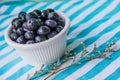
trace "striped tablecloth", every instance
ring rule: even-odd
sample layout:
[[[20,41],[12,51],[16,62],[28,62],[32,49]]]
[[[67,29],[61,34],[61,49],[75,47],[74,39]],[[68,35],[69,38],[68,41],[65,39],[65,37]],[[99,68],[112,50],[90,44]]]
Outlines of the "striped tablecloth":
[[[110,53],[111,58],[110,60],[106,59],[97,59],[83,63],[83,64],[77,66],[73,66],[66,69],[52,76],[50,80],[120,80],[120,29],[120,0],[68,0],[68,1],[48,2],[39,2],[41,3],[35,2],[27,2],[29,3],[19,2],[21,3],[0,4],[0,80],[26,80],[27,74],[33,72],[39,68],[37,68],[25,63],[22,59],[18,54],[15,49],[11,47],[5,42],[4,38],[4,34],[5,30],[8,26],[12,20],[20,11],[24,11],[29,12],[35,9],[38,9],[53,8],[56,10],[63,11],[70,18],[71,24],[67,37],[67,45],[69,49],[74,51],[78,53],[78,55],[81,51],[81,49],[78,43],[79,41],[83,41],[85,43],[86,47],[90,52],[94,43],[97,43],[97,47],[101,50],[105,48],[105,43],[110,41],[115,37],[117,38],[116,43],[117,43],[115,47],[116,51],[117,52],[111,53]],[[43,80],[45,76],[42,76],[34,80]],[[69,64],[70,63],[66,63],[63,67]]]

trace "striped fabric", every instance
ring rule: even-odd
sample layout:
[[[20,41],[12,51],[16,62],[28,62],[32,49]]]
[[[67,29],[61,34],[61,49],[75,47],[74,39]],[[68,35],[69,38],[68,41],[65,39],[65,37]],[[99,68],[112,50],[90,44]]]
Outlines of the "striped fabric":
[[[33,73],[34,71],[39,69],[38,67],[34,67],[28,64],[24,63],[23,59],[19,56],[15,49],[11,47],[5,42],[4,38],[4,34],[5,30],[8,26],[12,20],[20,11],[24,11],[29,12],[35,9],[44,9],[50,7],[48,8],[53,8],[56,10],[63,11],[70,18],[71,24],[70,28],[67,35],[67,45],[69,50],[77,52],[79,56],[81,51],[81,47],[79,45],[78,41],[83,41],[85,44],[90,53],[95,42],[96,43],[99,50],[103,50],[106,42],[110,42],[115,36],[117,38],[116,43],[117,43],[115,47],[116,52],[112,53],[110,53],[111,58],[110,60],[106,59],[96,59],[88,62],[84,62],[83,64],[75,66],[70,67],[52,76],[50,80],[120,80],[120,29],[120,0],[69,0],[67,1],[48,2],[32,3],[34,2],[22,3],[17,3],[13,4],[13,3],[7,5],[3,4],[0,4],[0,80],[26,80],[27,74],[29,73]],[[45,75],[35,79],[33,80],[42,80],[48,75]],[[70,63],[66,63],[66,64],[61,67],[64,67]]]

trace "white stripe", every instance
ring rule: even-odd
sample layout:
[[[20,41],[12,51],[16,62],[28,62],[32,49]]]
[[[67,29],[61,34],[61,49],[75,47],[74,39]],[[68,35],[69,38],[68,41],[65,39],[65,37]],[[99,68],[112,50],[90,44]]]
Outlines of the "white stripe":
[[[78,27],[70,33],[67,37],[67,39],[70,39],[76,37],[80,32],[84,30],[90,26],[95,22],[101,19],[107,14],[111,12],[118,4],[117,0],[116,2],[115,0],[113,3],[109,5],[109,6],[99,13],[94,17],[92,19],[85,23],[80,25],[80,27]],[[78,26],[79,26],[79,25],[78,24]]]
[[[0,9],[0,14],[4,13],[9,7],[10,6],[2,6]]]
[[[75,1],[70,1],[59,8],[59,11],[63,11],[67,8],[71,6],[73,6],[71,5],[75,3],[79,1],[77,0],[73,0]],[[80,6],[80,5],[79,4],[79,6]]]
[[[81,21],[88,15],[99,7],[104,3],[107,1],[105,0],[100,0],[100,1],[93,6],[92,6],[88,9],[83,12],[72,21],[71,24],[73,25]]]
[[[118,27],[111,32],[105,34],[97,40],[92,44],[89,46],[87,48],[88,51],[91,52],[93,48],[95,42],[96,44],[97,42],[97,47],[98,47],[108,40],[112,37],[118,32],[119,32],[120,26]],[[77,79],[79,77],[83,76],[85,74],[97,64],[102,60],[99,60],[98,63],[95,64],[95,61],[94,64],[90,65],[92,63],[89,62],[81,68],[76,71],[67,77],[66,80],[70,80],[69,79],[71,76],[75,78],[73,79]],[[80,53],[77,55],[77,59],[79,59]],[[116,44],[120,44],[120,41],[116,43]],[[118,50],[120,48],[119,46]],[[76,74],[80,73],[79,74],[79,75]],[[89,65],[89,69],[88,67]],[[102,79],[101,78],[101,80],[102,80]]]
[[[7,64],[11,61],[19,57],[18,53],[15,51],[13,53],[0,61],[0,67],[2,67]]]
[[[0,46],[6,43],[5,40],[4,41],[0,41]]]
[[[2,30],[1,32],[0,30],[0,37],[4,35],[5,31],[6,30]]]
[[[0,51],[0,56],[1,56],[9,52],[14,48],[10,46],[9,46]]]
[[[112,73],[118,68],[120,67],[120,57],[118,58],[114,61],[102,71],[94,77],[89,80],[103,80]]]
[[[120,80],[120,78],[116,79],[119,80]]]
[[[83,38],[75,40],[75,41],[68,46],[68,49],[71,50],[79,45],[78,42],[82,41],[93,36],[98,35],[96,34],[100,33],[100,31],[104,30],[106,28],[116,21],[117,20],[119,20],[120,18],[116,16],[120,16],[120,11],[119,13],[115,13],[117,14],[115,15],[110,19],[104,23],[98,26],[98,28],[96,28],[93,30],[87,35]],[[84,26],[83,25],[83,27],[84,27]],[[82,27],[81,26],[81,28],[82,28]]]
[[[27,64],[23,62],[25,61],[21,61],[21,62],[12,67],[12,68],[5,73],[6,74],[1,75],[2,79],[3,80],[5,80],[10,76],[16,72],[21,68]],[[24,78],[23,80],[25,80]],[[22,65],[22,66],[21,67],[21,65]]]
[[[76,6],[69,10],[66,14],[69,16],[73,14],[81,8],[82,8],[87,5],[91,3],[92,3],[93,0],[88,0],[90,1],[85,0],[85,1],[81,3],[81,4]]]
[[[10,13],[10,15],[15,14],[21,12],[21,10],[30,5],[34,3],[30,2],[28,3],[27,3],[22,6],[17,6],[19,7],[15,6],[17,7]]]

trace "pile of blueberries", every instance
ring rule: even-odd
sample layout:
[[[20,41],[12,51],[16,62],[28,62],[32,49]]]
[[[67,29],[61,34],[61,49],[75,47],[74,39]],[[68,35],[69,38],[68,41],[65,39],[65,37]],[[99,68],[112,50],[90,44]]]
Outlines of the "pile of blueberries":
[[[63,18],[62,18],[56,13],[54,9],[48,8],[49,9],[41,10],[43,11],[36,9],[33,11],[29,13],[24,12],[20,12],[18,15],[18,18],[13,19],[11,25],[12,23],[12,32],[10,34],[10,38],[14,41],[21,44],[31,44],[41,42],[51,38],[58,34],[64,27],[65,26],[65,22]]]

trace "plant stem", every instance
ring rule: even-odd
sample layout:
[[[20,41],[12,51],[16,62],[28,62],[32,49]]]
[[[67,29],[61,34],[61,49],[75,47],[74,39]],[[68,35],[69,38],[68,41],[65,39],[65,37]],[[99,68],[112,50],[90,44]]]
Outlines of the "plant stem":
[[[52,76],[53,75],[69,67],[73,65],[72,64],[68,66],[58,70],[54,72],[47,76],[44,80],[46,80]]]

